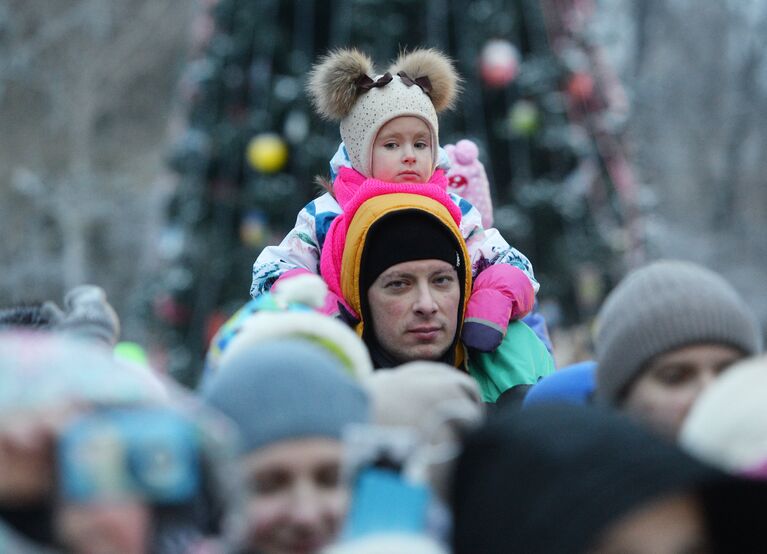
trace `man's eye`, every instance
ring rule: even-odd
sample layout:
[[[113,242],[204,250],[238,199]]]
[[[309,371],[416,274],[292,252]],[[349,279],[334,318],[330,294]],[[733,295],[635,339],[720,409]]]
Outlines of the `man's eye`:
[[[400,289],[405,287],[406,286],[406,282],[402,280],[393,280],[395,281],[390,281],[386,283],[385,288],[394,289]]]
[[[250,481],[250,488],[252,493],[263,495],[275,494],[281,491],[287,487],[290,481],[290,480],[286,475],[280,474],[273,474],[255,478]]]
[[[320,486],[327,489],[333,489],[339,486],[340,480],[340,471],[337,464],[332,464],[318,469],[315,475],[315,482]]]
[[[443,275],[439,276],[437,276],[434,280],[435,284],[442,285],[446,285],[452,283],[454,280],[453,276],[449,275]]]

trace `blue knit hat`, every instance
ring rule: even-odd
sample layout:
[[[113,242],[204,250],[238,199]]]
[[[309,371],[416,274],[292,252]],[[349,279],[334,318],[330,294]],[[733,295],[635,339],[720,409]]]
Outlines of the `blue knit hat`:
[[[523,401],[523,409],[534,405],[550,403],[571,404],[590,404],[596,385],[595,381],[596,361],[583,361],[562,368],[546,376],[536,383],[528,392]]]
[[[257,343],[225,359],[219,369],[203,386],[202,395],[206,402],[233,420],[241,434],[241,453],[248,453],[275,442],[306,437],[324,437],[340,439],[344,428],[351,423],[366,423],[370,417],[369,401],[363,389],[344,371],[341,362],[321,347],[302,339],[285,339],[266,343]]]

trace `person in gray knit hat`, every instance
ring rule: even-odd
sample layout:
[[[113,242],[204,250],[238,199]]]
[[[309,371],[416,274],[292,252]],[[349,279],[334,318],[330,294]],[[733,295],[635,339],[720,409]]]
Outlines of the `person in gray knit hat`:
[[[339,531],[347,507],[348,491],[339,477],[342,458],[342,433],[347,424],[368,423],[370,416],[369,400],[362,388],[345,372],[341,362],[322,347],[300,338],[288,338],[253,344],[224,359],[218,371],[205,383],[201,393],[205,402],[233,420],[241,435],[240,462],[246,484],[247,505],[245,519],[244,551],[262,554],[287,554],[316,552],[333,541]]]
[[[627,411],[668,437],[675,438],[693,402],[718,374],[737,360],[758,353],[761,349],[760,327],[749,308],[733,287],[721,276],[701,266],[685,261],[661,260],[650,264],[631,273],[608,295],[597,316],[594,344],[597,362],[597,399]]]
[[[64,309],[60,308],[55,302],[50,301],[23,304],[6,308],[0,308],[0,329],[25,328],[56,332],[78,337],[93,342],[101,343],[112,348],[118,341],[120,333],[120,324],[118,316],[108,301],[104,290],[95,285],[80,285],[68,291],[64,298]]]

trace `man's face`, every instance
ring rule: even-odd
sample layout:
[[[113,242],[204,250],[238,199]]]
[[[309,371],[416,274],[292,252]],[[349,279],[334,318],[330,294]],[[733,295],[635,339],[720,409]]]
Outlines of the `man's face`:
[[[454,341],[458,323],[458,309],[460,301],[460,285],[456,269],[445,261],[431,259],[406,262],[395,264],[379,275],[367,292],[372,322],[372,329],[379,343],[387,353],[402,363],[417,360],[438,360],[443,356]]]
[[[433,172],[433,166],[431,137],[428,126],[420,118],[412,116],[401,116],[393,119],[382,126],[373,144],[372,161],[372,177],[389,182],[409,182],[424,183],[429,180]]]
[[[288,440],[266,446],[245,457],[242,463],[248,491],[247,521],[249,546],[253,551],[265,554],[310,554],[318,552],[335,539],[345,515],[348,502],[348,492],[340,478],[340,469],[342,457],[342,445],[340,441],[327,438],[310,438]]]
[[[729,346],[713,344],[702,344],[680,348],[661,355],[652,360],[629,390],[623,405],[625,409],[663,434],[672,438],[676,437],[693,403],[721,372],[744,356],[739,350]]]

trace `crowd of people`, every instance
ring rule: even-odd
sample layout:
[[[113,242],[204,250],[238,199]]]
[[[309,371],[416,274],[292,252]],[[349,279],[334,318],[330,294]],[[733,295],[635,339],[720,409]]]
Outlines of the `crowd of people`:
[[[767,501],[767,420],[763,420],[767,361],[762,355],[762,331],[746,300],[721,275],[688,261],[659,260],[633,270],[608,294],[595,320],[592,360],[557,369],[545,323],[536,308],[537,282],[530,261],[492,229],[489,202],[482,202],[483,213],[449,187],[485,174],[455,160],[455,147],[440,148],[438,113],[454,105],[461,85],[449,59],[433,49],[402,54],[383,74],[358,50],[335,50],[317,62],[308,79],[309,95],[320,116],[339,122],[342,143],[333,158],[327,192],[306,206],[282,244],[265,248],[253,265],[252,297],[212,338],[198,388],[186,390],[144,362],[119,354],[119,319],[101,288],[85,285],[68,292],[61,308],[52,301],[0,309],[0,552],[262,554],[492,554],[519,553],[677,554],[766,551],[759,524]]]

